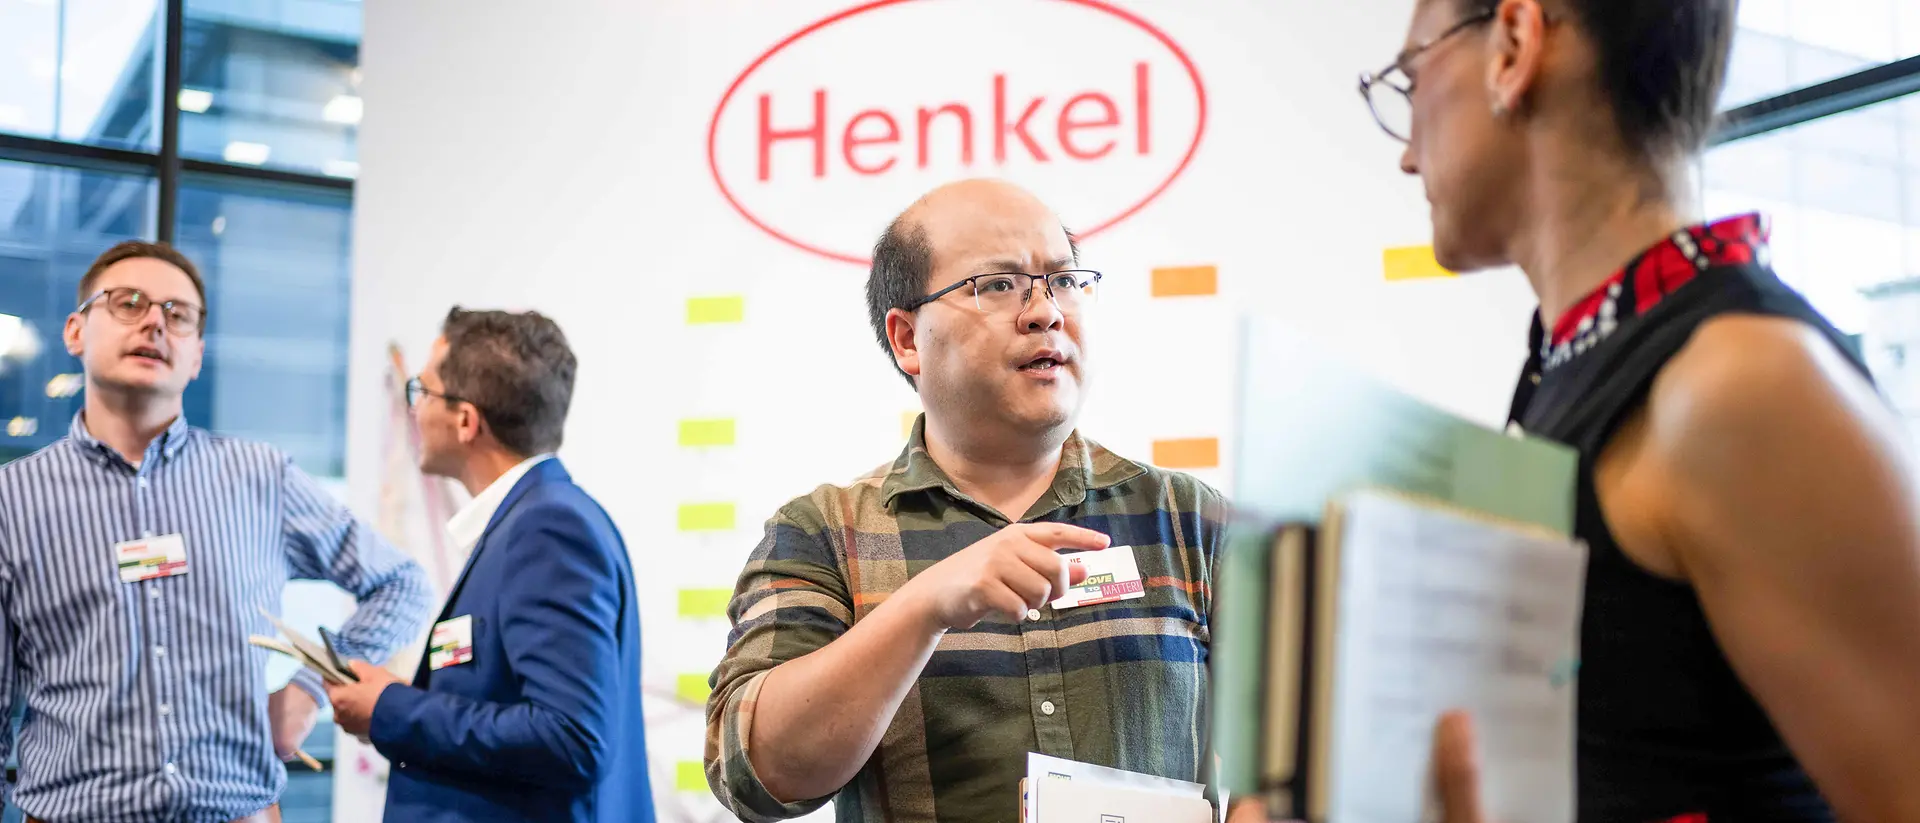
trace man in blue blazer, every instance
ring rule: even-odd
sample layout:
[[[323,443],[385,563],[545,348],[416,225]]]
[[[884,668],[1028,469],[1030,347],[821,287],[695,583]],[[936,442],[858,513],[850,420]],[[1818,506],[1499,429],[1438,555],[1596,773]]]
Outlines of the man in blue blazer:
[[[631,563],[618,530],[597,503],[574,483],[556,457],[571,396],[576,361],[557,324],[537,314],[455,310],[448,316],[423,373],[408,384],[408,398],[421,434],[423,471],[458,479],[474,497],[448,525],[457,550],[471,552],[433,628],[427,651],[410,687],[382,668],[354,661],[358,682],[329,687],[337,724],[370,742],[392,763],[385,817],[391,823],[471,821],[543,821],[649,823],[654,820],[642,714],[639,618]]]

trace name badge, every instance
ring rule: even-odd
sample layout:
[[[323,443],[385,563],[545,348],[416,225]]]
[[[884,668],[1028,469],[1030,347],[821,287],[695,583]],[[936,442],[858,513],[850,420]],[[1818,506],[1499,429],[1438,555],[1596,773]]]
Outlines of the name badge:
[[[430,636],[429,649],[429,670],[437,670],[473,660],[472,615],[465,615],[436,623]]]
[[[123,582],[136,582],[182,575],[188,573],[188,561],[183,537],[180,533],[117,543],[113,548],[120,576]]]
[[[1087,571],[1087,576],[1082,583],[1069,589],[1065,595],[1051,602],[1051,607],[1057,610],[1140,598],[1144,598],[1144,589],[1137,566],[1134,549],[1125,545],[1092,552],[1083,552],[1070,555],[1068,559],[1078,561]]]

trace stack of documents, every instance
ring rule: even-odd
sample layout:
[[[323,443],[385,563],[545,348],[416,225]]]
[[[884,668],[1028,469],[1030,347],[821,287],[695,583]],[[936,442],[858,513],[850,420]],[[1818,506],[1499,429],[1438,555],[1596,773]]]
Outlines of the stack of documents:
[[[284,640],[255,635],[249,637],[250,644],[284,654],[319,674],[326,682],[337,685],[357,681],[348,664],[334,653],[330,637],[324,628],[320,629],[323,640],[317,642],[292,629],[263,609],[261,612],[283,636]]]
[[[1204,785],[1042,755],[1029,752],[1029,771],[1022,783],[1022,823],[1217,823],[1214,806],[1204,797]]]
[[[1249,323],[1243,330],[1235,489],[1236,516],[1215,579],[1210,735],[1218,766],[1210,787],[1220,796],[1263,795],[1274,818],[1326,823],[1421,820],[1428,801],[1432,733],[1440,714],[1454,708],[1472,712],[1482,747],[1483,796],[1491,819],[1552,823],[1573,820],[1574,689],[1586,552],[1572,537],[1577,454],[1562,445],[1501,433],[1439,411],[1358,374],[1285,329]]]

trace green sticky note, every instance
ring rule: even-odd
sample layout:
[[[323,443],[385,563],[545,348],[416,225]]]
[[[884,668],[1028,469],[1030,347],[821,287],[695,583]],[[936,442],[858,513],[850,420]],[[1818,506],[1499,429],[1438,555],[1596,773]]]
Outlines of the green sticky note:
[[[678,444],[683,447],[713,447],[732,446],[735,442],[735,419],[698,419],[680,420],[679,426]]]
[[[676,692],[678,696],[690,702],[703,704],[707,701],[710,691],[708,684],[710,677],[706,674],[682,674],[677,677]]]
[[[739,323],[744,321],[744,297],[737,295],[702,297],[689,298],[687,305],[687,321],[688,325]]]
[[[698,503],[682,504],[678,511],[678,530],[683,531],[729,531],[734,529],[735,524],[734,503]]]
[[[685,792],[705,792],[709,790],[702,761],[687,760],[677,762],[676,775],[676,789]]]
[[[732,594],[732,589],[681,589],[678,594],[678,616],[696,618],[725,617]]]

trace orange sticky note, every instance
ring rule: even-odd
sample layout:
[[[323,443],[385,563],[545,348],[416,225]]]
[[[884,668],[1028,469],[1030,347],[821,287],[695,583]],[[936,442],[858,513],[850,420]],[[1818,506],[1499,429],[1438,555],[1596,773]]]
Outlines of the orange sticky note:
[[[1431,246],[1390,247],[1384,251],[1383,260],[1385,279],[1389,281],[1452,277],[1454,273],[1447,270],[1438,263]]]
[[[1181,439],[1155,440],[1152,447],[1152,462],[1159,467],[1174,469],[1200,469],[1217,468],[1219,464],[1219,442],[1217,438],[1188,438]]]
[[[1152,297],[1209,296],[1218,294],[1217,267],[1210,265],[1154,268],[1151,273]]]

